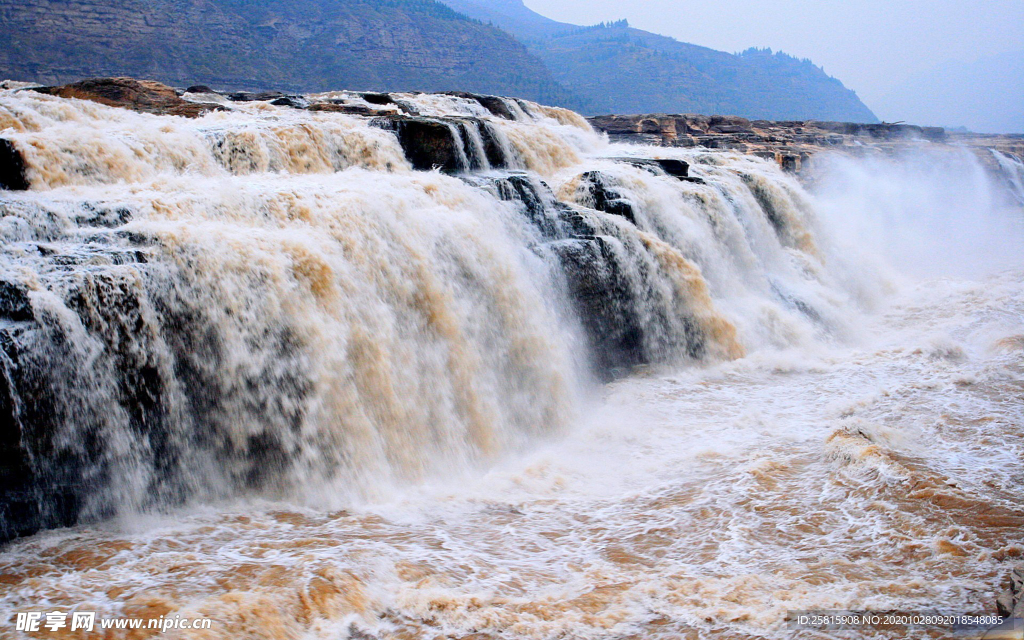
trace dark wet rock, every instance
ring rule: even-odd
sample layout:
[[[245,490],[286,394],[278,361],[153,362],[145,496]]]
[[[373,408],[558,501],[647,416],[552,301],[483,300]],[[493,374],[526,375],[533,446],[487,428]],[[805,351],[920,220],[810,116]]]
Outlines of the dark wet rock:
[[[530,116],[537,117],[539,114],[536,113],[528,102],[522,99],[514,98],[509,98],[512,100],[518,105],[523,112]]]
[[[455,173],[464,169],[460,153],[461,149],[453,133],[451,124],[440,119],[412,116],[388,115],[373,119],[373,125],[395,132],[406,157],[416,170],[431,170],[437,168],[447,173]]]
[[[525,173],[509,173],[505,175],[495,176],[466,175],[463,179],[473,185],[487,189],[503,201],[516,203],[520,208],[525,218],[540,231],[543,237],[550,240],[565,238],[573,233],[564,229],[557,212],[568,206],[554,200],[547,185],[540,181],[536,181]],[[553,216],[552,211],[556,212]]]
[[[644,323],[637,313],[642,307],[627,282],[617,256],[611,247],[607,238],[596,236],[554,242],[549,245],[561,263],[572,300],[585,331],[598,375],[607,380],[624,375],[637,366],[645,363],[647,359],[644,348]]]
[[[585,199],[596,210],[623,217],[636,225],[637,221],[634,206],[615,188],[613,179],[600,171],[590,171],[580,175],[580,188],[586,191]]]
[[[505,150],[498,141],[498,137],[490,123],[480,121],[476,121],[475,125],[477,128],[484,144],[485,153],[489,163],[492,168],[506,168],[514,165],[512,159],[508,157]]]
[[[360,94],[363,100],[371,104],[383,106],[396,104],[395,100],[394,100],[389,93],[385,93],[365,92]]]
[[[234,102],[246,102],[261,101],[266,102],[281,98],[287,95],[279,91],[269,91],[256,93],[252,92],[240,91],[242,92],[234,92],[227,95],[228,99]]]
[[[508,106],[506,102],[503,98],[494,96],[482,96],[478,95],[473,97],[491,113],[495,116],[510,120],[515,120],[516,118],[514,114]]]
[[[35,496],[31,495],[31,474],[22,445],[22,427],[19,417],[18,398],[13,379],[15,366],[7,352],[10,348],[10,328],[0,326],[0,542],[36,531],[42,526],[34,512],[37,510]]]
[[[516,120],[515,116],[509,107],[504,98],[496,96],[475,94],[464,92],[449,92],[450,95],[476,101],[493,115],[508,120]]]
[[[463,180],[489,190],[503,200],[517,203],[523,215],[546,239],[535,250],[556,260],[566,288],[566,294],[586,338],[595,374],[602,379],[611,380],[628,374],[637,366],[663,361],[669,354],[684,353],[696,358],[703,358],[704,338],[697,324],[686,317],[679,319],[684,328],[678,336],[671,325],[680,307],[679,300],[665,298],[665,289],[660,284],[665,276],[639,242],[629,248],[619,239],[608,234],[635,233],[601,219],[609,212],[598,213],[555,200],[546,184],[524,173],[510,173],[502,175],[465,175]],[[589,187],[598,186],[600,205],[618,215],[617,206],[625,205],[609,192],[613,187],[604,184],[602,174],[583,178]]]
[[[469,165],[469,170],[479,170],[484,168],[499,169],[506,168],[512,164],[498,141],[497,135],[490,124],[477,118],[463,117],[453,117],[442,119],[458,128],[463,150]],[[479,149],[471,142],[475,136],[482,142],[483,152],[482,157]],[[486,166],[483,160],[487,161]]]
[[[282,97],[270,101],[270,104],[277,106],[281,106],[295,108],[306,108],[306,102],[301,99],[289,97]]]
[[[623,157],[617,157],[610,160],[631,165],[650,170],[656,174],[659,170],[670,176],[683,180],[690,179],[689,172],[689,164],[683,160],[675,159],[643,158]]]
[[[32,307],[28,295],[28,289],[25,285],[5,280],[0,280],[0,319],[5,319],[13,321],[24,321],[33,319]]]
[[[781,168],[785,171],[792,173],[797,173],[801,170],[802,164],[802,157],[797,154],[776,154],[776,160]]]
[[[85,246],[80,248],[76,251],[60,253],[50,257],[50,264],[61,267],[74,267],[82,265],[100,266],[105,265],[118,266],[132,264],[145,264],[148,260],[144,251],[134,248]]]
[[[108,206],[101,204],[85,202],[82,206],[82,212],[77,219],[78,224],[82,226],[91,226],[113,228],[119,227],[131,220],[134,215],[129,208],[122,206]]]
[[[38,92],[61,97],[88,100],[109,106],[124,108],[144,113],[163,115],[173,115],[196,118],[212,111],[226,110],[222,105],[210,103],[197,103],[183,100],[173,88],[158,82],[128,78],[94,78],[62,86],[42,87],[31,89]]]
[[[218,92],[206,85],[194,85],[189,87],[185,90],[187,93],[204,94],[217,94]]]
[[[324,103],[315,103],[308,106],[307,110],[315,112],[320,112],[339,113],[353,115],[369,116],[376,115],[376,111],[365,105],[328,102]]]
[[[0,542],[41,530],[111,517],[120,507],[117,484],[137,466],[143,469],[148,483],[141,507],[178,504],[196,490],[192,465],[206,464],[194,458],[206,456],[225,466],[224,477],[241,489],[265,489],[281,478],[292,456],[282,437],[300,428],[311,387],[305,372],[300,340],[285,327],[260,337],[260,348],[269,350],[275,363],[241,376],[238,387],[226,388],[222,368],[223,349],[216,326],[192,297],[195,289],[156,286],[144,276],[145,255],[135,247],[87,247],[51,254],[50,289],[90,337],[83,350],[80,336],[67,334],[67,324],[43,312],[34,317],[25,311],[25,287],[0,280],[0,307],[15,310],[0,316]],[[248,441],[238,444],[226,435],[238,410],[254,428]],[[87,269],[71,264],[64,273],[53,269],[69,259],[91,256],[104,259],[106,267],[91,261]],[[132,434],[140,446],[128,452],[120,450],[119,434]],[[270,384],[280,395],[238,393],[238,389],[255,389]]]
[[[587,239],[592,238],[598,233],[597,228],[593,221],[582,214],[577,210],[562,203],[556,201],[557,213],[557,217],[559,221],[559,228],[562,233],[562,237],[581,238]]]
[[[27,167],[21,154],[12,141],[5,139],[0,139],[0,189],[13,190],[27,190],[30,186],[27,174]]]
[[[676,178],[689,178],[689,164],[684,161],[676,159],[656,159],[654,160],[665,173]]]
[[[43,331],[39,324],[23,323],[13,326],[0,324],[0,542],[48,528],[71,526],[77,521],[81,505],[81,483],[74,478],[81,470],[76,457],[57,452],[54,443],[59,437],[61,416],[57,415],[55,406],[59,385],[52,385],[48,374],[51,368],[40,361],[48,355],[67,355],[33,353]],[[57,360],[55,369],[61,368],[69,360]]]

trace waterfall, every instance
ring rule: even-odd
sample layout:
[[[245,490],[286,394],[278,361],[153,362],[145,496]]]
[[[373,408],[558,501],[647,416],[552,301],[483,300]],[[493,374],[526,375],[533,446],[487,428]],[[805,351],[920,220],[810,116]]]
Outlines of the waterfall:
[[[1024,205],[1024,161],[1009,154],[993,149],[992,154],[996,159],[1011,190],[1018,202]]]
[[[0,136],[7,150],[0,172],[9,191],[0,191],[0,401],[3,537],[128,512],[249,495],[340,506],[381,489],[485,464],[556,434],[572,423],[591,384],[648,368],[702,365],[740,357],[753,350],[829,339],[848,331],[857,297],[857,266],[822,237],[810,195],[772,163],[737,154],[611,146],[575,113],[519,101],[452,95],[394,94],[368,98],[345,91],[304,97],[303,102],[372,110],[365,116],[250,101],[194,120],[145,114],[23,91],[0,91]]]

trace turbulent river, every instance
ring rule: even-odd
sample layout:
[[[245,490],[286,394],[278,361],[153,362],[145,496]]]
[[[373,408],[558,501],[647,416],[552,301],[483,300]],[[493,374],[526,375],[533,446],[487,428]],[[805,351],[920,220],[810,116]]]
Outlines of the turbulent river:
[[[443,172],[418,170],[404,123],[251,101],[196,119],[150,115],[23,91],[0,91],[0,135],[23,157],[28,190],[0,192],[0,457],[4,498],[0,516],[0,637],[150,637],[150,632],[13,631],[19,611],[93,611],[105,616],[209,618],[209,630],[171,630],[163,637],[312,639],[675,638],[908,637],[891,631],[793,632],[785,623],[788,610],[845,609],[994,613],[995,597],[1024,553],[1024,256],[1023,164],[998,153],[996,174],[969,151],[938,145],[897,154],[817,158],[805,185],[768,161],[729,152],[612,145],[571,112],[508,99],[498,111],[467,97],[393,94],[391,104],[449,132],[453,165]],[[340,92],[307,99],[367,105],[359,95]]]

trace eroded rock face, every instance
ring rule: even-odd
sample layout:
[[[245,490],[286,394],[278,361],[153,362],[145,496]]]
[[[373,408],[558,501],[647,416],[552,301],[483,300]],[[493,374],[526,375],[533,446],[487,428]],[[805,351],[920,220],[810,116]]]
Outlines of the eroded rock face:
[[[633,290],[628,283],[619,259],[606,237],[593,236],[569,239],[551,244],[563,267],[573,302],[584,327],[591,351],[596,359],[595,368],[600,377],[610,380],[650,360],[644,348],[644,320],[635,312],[639,307]]]
[[[194,289],[166,286],[170,282],[184,282],[181,275],[149,260],[154,240],[115,228],[133,215],[128,210],[85,202],[70,218],[76,221],[51,243],[41,239],[22,243],[23,258],[31,262],[39,278],[32,282],[0,277],[0,542],[44,529],[108,517],[117,504],[109,498],[119,491],[114,478],[124,478],[125,465],[146,468],[144,502],[180,504],[194,487],[187,464],[196,451],[231,448],[229,406],[240,398],[216,372],[227,355],[213,318],[194,296]],[[243,487],[264,487],[289,463],[275,435],[298,428],[310,389],[305,370],[297,377],[298,339],[286,327],[267,335],[265,347],[274,351],[271,367],[240,383],[247,388],[271,383],[284,394],[285,411],[270,411],[255,396],[241,401],[256,421],[272,415],[266,428],[255,433],[233,454],[221,450],[217,455],[222,462],[236,454],[247,461],[231,479]],[[0,217],[32,213],[18,203],[0,201]],[[126,437],[145,444],[125,455]],[[77,234],[80,225],[92,228],[84,242]],[[32,296],[45,291],[45,304]]]
[[[486,123],[476,118],[460,117],[448,117],[444,118],[389,114],[375,117],[372,124],[395,133],[407,159],[416,170],[427,170],[438,169],[446,173],[456,173],[469,170],[504,168],[509,165],[508,152],[502,147]],[[472,142],[474,138],[479,140],[479,147]],[[311,110],[319,105],[312,105]]]
[[[467,175],[462,178],[472,184],[488,188],[502,200],[517,203],[523,215],[540,231],[543,241],[535,250],[556,260],[566,288],[566,298],[580,324],[592,358],[593,374],[600,379],[609,381],[628,374],[637,367],[661,361],[666,354],[684,351],[695,360],[704,357],[705,339],[701,331],[680,307],[678,299],[672,299],[658,283],[663,276],[658,265],[642,247],[634,242],[636,230],[634,205],[619,192],[612,178],[596,170],[580,175],[577,195],[584,208],[555,199],[546,183],[524,174],[488,175]],[[611,219],[620,217],[635,223],[630,225],[611,223]],[[678,316],[680,326],[671,326],[673,316]],[[654,160],[631,159],[656,165]]]
[[[474,100],[489,111],[493,115],[509,120],[516,120],[515,116],[509,107],[505,99],[497,96],[482,95],[464,92],[449,92],[450,95]]]
[[[460,156],[460,148],[451,129],[451,125],[439,119],[405,116],[383,116],[375,119],[374,124],[388,130],[395,132],[406,156],[413,168],[419,170],[429,170],[439,167],[443,172],[454,173],[465,168]]]
[[[139,112],[161,115],[172,115],[196,118],[212,111],[226,110],[222,105],[210,103],[198,103],[187,101],[181,98],[174,89],[159,82],[129,78],[95,78],[61,86],[39,87],[31,89],[37,92],[61,97],[88,100],[109,106],[125,108]]]
[[[633,204],[623,197],[615,187],[613,180],[600,171],[588,171],[580,176],[579,186],[585,193],[584,199],[593,209],[614,215],[620,216],[635,224],[637,223],[636,215]]]
[[[1024,156],[1024,135],[991,135],[948,132],[939,127],[926,127],[897,123],[868,124],[847,122],[750,120],[732,116],[709,116],[693,114],[643,114],[638,115],[607,115],[587,118],[594,128],[607,134],[613,142],[679,147],[699,147],[737,151],[775,161],[786,171],[799,173],[812,155],[823,150],[836,150],[858,154],[868,150],[886,150],[909,145],[956,144],[974,148],[980,161],[994,170],[991,149],[1020,157]]]

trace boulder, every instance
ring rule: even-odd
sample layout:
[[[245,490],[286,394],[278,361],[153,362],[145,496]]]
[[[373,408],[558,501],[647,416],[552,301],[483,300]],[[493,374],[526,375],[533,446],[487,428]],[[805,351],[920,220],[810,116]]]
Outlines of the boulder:
[[[289,97],[286,96],[272,100],[269,104],[276,106],[284,106],[294,108],[305,108],[306,104],[305,99]]]
[[[360,94],[363,100],[371,104],[380,105],[382,106],[396,104],[393,98],[387,93],[365,92]]]
[[[688,177],[689,164],[684,161],[676,159],[653,159],[665,173],[676,178],[687,178]]]
[[[183,100],[173,88],[155,81],[137,80],[130,78],[96,78],[61,86],[31,88],[31,90],[64,98],[72,98],[88,100],[109,106],[124,108],[143,113],[162,115],[173,115],[196,118],[212,111],[226,110],[222,105],[210,103],[197,103]]]

